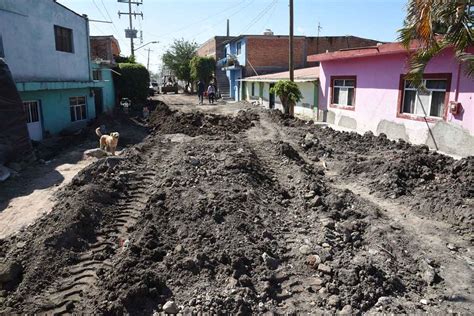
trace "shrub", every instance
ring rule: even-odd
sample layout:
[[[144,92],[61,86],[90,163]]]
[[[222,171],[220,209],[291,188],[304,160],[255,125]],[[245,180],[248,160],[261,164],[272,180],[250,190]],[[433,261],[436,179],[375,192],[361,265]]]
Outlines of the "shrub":
[[[129,98],[132,102],[132,107],[139,109],[141,105],[145,104],[148,96],[148,92],[150,81],[149,73],[145,66],[135,63],[120,63],[118,66],[118,72],[122,75],[117,75],[116,78],[117,87],[119,98]]]
[[[302,95],[296,83],[288,80],[279,80],[275,85],[275,86],[270,89],[270,93],[273,93],[279,97],[282,103],[284,110],[285,114],[293,116],[294,114],[294,105],[302,99]]]

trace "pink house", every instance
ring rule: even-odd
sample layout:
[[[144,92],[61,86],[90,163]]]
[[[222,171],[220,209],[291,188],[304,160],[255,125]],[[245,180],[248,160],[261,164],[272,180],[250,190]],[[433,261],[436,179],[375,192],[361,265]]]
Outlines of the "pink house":
[[[474,80],[466,77],[463,70],[455,60],[452,50],[447,49],[429,63],[425,71],[424,79],[427,90],[421,91],[414,88],[406,79],[408,51],[398,43],[389,43],[371,47],[344,50],[309,56],[308,62],[320,61],[320,86],[319,107],[324,113],[325,120],[329,123],[342,128],[355,130],[360,132],[371,131],[376,134],[385,133],[390,139],[403,139],[415,144],[425,144],[434,149],[460,156],[474,155]],[[416,48],[414,44],[412,50]]]

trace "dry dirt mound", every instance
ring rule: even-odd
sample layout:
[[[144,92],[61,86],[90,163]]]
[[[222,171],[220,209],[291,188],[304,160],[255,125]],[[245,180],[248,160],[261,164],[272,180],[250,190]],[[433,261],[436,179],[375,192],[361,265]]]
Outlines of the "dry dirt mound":
[[[232,117],[214,114],[206,114],[199,112],[185,113],[175,110],[171,110],[166,104],[159,103],[150,118],[150,125],[156,133],[167,134],[182,133],[190,136],[207,135],[214,135],[225,132],[234,134],[247,129],[253,126],[253,121],[258,120],[258,116],[255,112],[249,111],[239,111],[236,116]]]
[[[414,210],[429,217],[434,216],[439,219],[457,226],[460,231],[468,235],[473,232],[474,222],[474,215],[472,211],[474,198],[474,157],[468,157],[460,160],[456,160],[448,156],[431,151],[425,146],[419,146],[411,145],[402,140],[396,141],[388,140],[384,134],[375,137],[371,132],[362,135],[354,133],[336,131],[330,128],[310,127],[301,128],[302,124],[296,124],[301,127],[298,130],[301,146],[311,155],[324,158],[329,161],[333,158],[341,168],[340,172],[346,180],[361,181],[379,195],[391,199],[398,199],[412,206]]]

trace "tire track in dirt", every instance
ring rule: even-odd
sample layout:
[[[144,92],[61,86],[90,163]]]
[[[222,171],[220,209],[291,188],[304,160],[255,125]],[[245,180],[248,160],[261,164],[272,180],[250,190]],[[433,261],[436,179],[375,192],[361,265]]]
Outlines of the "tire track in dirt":
[[[313,218],[309,219],[305,213],[297,210],[304,208],[305,200],[300,196],[295,196],[289,200],[289,204],[285,207],[287,212],[280,215],[284,223],[283,227],[276,236],[282,250],[284,263],[279,271],[273,276],[273,282],[277,283],[278,293],[274,296],[278,303],[278,313],[300,313],[306,311],[319,312],[324,312],[316,308],[314,301],[314,292],[307,290],[311,288],[318,290],[322,286],[321,281],[303,262],[300,248],[311,246],[315,241],[312,232],[321,230],[321,224]],[[268,142],[285,142],[291,144],[291,141],[282,130],[270,122],[267,113],[262,113],[259,121],[254,128],[247,132],[247,141],[260,159],[275,175],[278,183],[283,187],[288,188],[293,179],[298,179],[302,176],[299,168],[291,164],[286,164],[281,160],[283,156],[268,149]],[[292,147],[297,148],[293,143]]]
[[[131,233],[129,231],[134,226],[138,219],[142,210],[146,207],[148,199],[148,189],[154,180],[155,172],[149,169],[145,171],[140,170],[136,171],[122,172],[123,174],[134,178],[127,183],[134,189],[120,197],[115,205],[114,221],[103,227],[96,235],[96,242],[90,245],[89,249],[78,255],[78,262],[74,265],[67,267],[64,272],[68,276],[59,280],[43,294],[50,302],[48,307],[43,309],[41,313],[56,315],[69,314],[78,305],[82,304],[87,295],[99,289],[96,286],[98,280],[105,270],[113,268],[113,257],[110,259],[103,259],[103,253],[111,251],[117,253],[127,248],[129,243]]]
[[[472,261],[469,257],[470,247],[455,234],[441,235],[440,232],[445,232],[450,230],[447,224],[441,222],[423,219],[411,213],[409,209],[402,205],[396,205],[384,199],[379,199],[369,194],[369,190],[359,185],[342,183],[340,178],[336,180],[332,170],[326,170],[326,185],[336,192],[349,192],[353,195],[362,203],[382,212],[384,218],[378,223],[373,223],[371,231],[384,230],[386,226],[393,225],[403,233],[403,239],[410,243],[411,247],[421,250],[412,257],[420,262],[434,260],[441,263],[440,274],[445,281],[443,285],[446,300],[452,300],[454,310],[468,312],[470,302],[474,301],[469,289],[473,281],[471,276],[473,272]],[[269,121],[269,117],[261,114],[261,120],[255,129],[247,133],[248,139],[258,156],[270,166],[275,165],[275,159],[279,158],[268,159],[269,152],[259,148],[265,141],[285,142],[291,145],[308,165],[316,167],[322,163],[313,161],[300,147],[293,138],[289,137],[283,129]],[[297,212],[292,210],[302,206],[304,202],[292,200],[288,207],[289,211],[293,214],[291,229],[282,234],[281,246],[286,247],[286,255],[292,264],[298,265],[297,259],[300,255],[299,247],[310,243],[311,238],[308,233],[312,230],[321,228],[318,222],[314,223],[308,223],[308,219],[298,216]],[[281,283],[281,287],[288,296],[285,303],[295,311],[304,309],[315,296],[304,290],[311,287],[318,289],[322,286],[318,283],[318,279],[289,272]],[[445,247],[448,242],[458,245],[468,254],[454,253]],[[428,287],[423,297],[438,297],[439,289]],[[280,174],[279,180],[282,184],[289,181],[284,174]],[[378,246],[377,242],[366,240],[373,248]],[[278,168],[269,167],[277,173]]]

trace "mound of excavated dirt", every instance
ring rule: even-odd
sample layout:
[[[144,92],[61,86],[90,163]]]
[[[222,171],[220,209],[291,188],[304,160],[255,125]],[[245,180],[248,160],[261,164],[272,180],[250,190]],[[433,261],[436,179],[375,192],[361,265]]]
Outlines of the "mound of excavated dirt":
[[[163,134],[171,134],[180,133],[195,137],[196,136],[205,134],[210,135],[214,135],[225,132],[230,133],[238,133],[247,129],[253,126],[253,121],[258,120],[258,115],[252,111],[239,111],[236,116],[232,117],[214,114],[205,114],[200,112],[186,113],[171,110],[167,105],[160,103],[152,114],[149,121],[154,131]]]
[[[335,161],[336,168],[341,168],[340,173],[346,181],[362,182],[382,197],[401,200],[423,215],[430,217],[434,216],[439,219],[457,226],[459,230],[467,234],[472,234],[474,225],[473,203],[474,195],[474,157],[468,157],[460,160],[456,160],[448,156],[431,151],[425,146],[417,146],[411,145],[402,140],[396,141],[388,140],[384,134],[376,136],[369,132],[362,135],[355,133],[336,131],[330,128],[311,127],[301,128],[302,124],[295,124],[300,127],[298,131],[302,148],[311,155],[322,157],[328,161]]]
[[[27,230],[1,243],[0,267],[15,267],[13,281],[0,296],[0,313],[79,313],[151,315],[155,312],[178,310],[184,313],[241,314],[272,312],[285,314],[292,313],[396,313],[447,312],[452,306],[443,303],[443,280],[439,277],[440,263],[428,259],[425,253],[414,245],[402,227],[390,225],[380,209],[349,191],[334,190],[321,168],[306,163],[299,148],[283,140],[263,140],[246,136],[259,127],[250,128],[257,116],[245,111],[232,118],[198,113],[182,114],[162,107],[150,118],[156,132],[140,144],[125,151],[125,156],[102,159],[84,170],[61,192],[60,201],[52,212]],[[331,142],[315,133],[315,137],[304,137],[306,154],[331,147]],[[433,291],[435,295],[429,306],[420,305],[420,300]],[[464,164],[455,168],[459,178],[471,167]],[[168,132],[200,137],[173,137]]]

